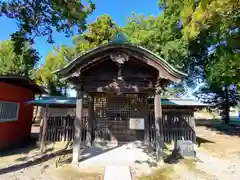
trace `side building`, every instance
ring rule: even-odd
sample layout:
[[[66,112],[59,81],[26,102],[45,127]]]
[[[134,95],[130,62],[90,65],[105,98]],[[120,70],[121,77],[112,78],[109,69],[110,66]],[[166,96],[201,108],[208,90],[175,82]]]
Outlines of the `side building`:
[[[36,94],[45,94],[46,92],[40,87],[35,84],[29,79],[25,77],[19,76],[0,76],[0,150],[3,150],[11,148],[16,147],[23,144],[29,140],[31,135],[31,131],[33,112],[33,106],[25,103],[27,101],[33,100]]]

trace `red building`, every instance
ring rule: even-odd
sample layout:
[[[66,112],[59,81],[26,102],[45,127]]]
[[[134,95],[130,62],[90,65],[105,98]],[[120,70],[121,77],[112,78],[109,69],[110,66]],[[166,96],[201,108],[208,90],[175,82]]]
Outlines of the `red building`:
[[[35,94],[42,94],[46,92],[42,88],[38,86],[29,79],[25,77],[17,76],[0,76],[0,148],[1,150],[10,148],[15,147],[25,142],[26,142],[30,139],[32,122],[33,110],[33,106],[24,103],[30,100],[34,100]]]

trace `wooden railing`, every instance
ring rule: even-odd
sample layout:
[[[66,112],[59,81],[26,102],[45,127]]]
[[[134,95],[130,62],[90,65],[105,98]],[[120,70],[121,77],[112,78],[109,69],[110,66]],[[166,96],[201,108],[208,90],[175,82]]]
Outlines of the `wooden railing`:
[[[190,140],[194,142],[196,141],[195,126],[195,122],[190,112],[184,111],[186,112],[178,111],[163,111],[163,117],[161,121],[160,121],[163,131],[159,133],[163,136],[163,141],[167,143],[169,142],[179,140]],[[74,126],[75,116],[57,116],[53,117],[49,117],[47,122],[47,129],[45,139],[45,141],[72,141],[74,137]],[[151,144],[155,145],[156,137],[155,124],[154,111],[152,110],[148,112],[149,132],[149,140]],[[86,127],[87,117],[83,117],[82,141],[86,141]]]
[[[56,116],[52,117],[49,117],[47,123],[47,129],[45,137],[45,141],[72,141],[74,137],[74,126],[75,116]],[[86,132],[85,123],[87,119],[85,116],[83,119],[82,139],[84,142],[86,138]]]
[[[172,141],[182,140],[182,139],[186,140],[190,140],[194,142],[195,143],[196,142],[195,123],[195,122],[192,116],[191,112],[175,111],[170,111],[164,112],[163,110],[163,117],[161,121],[160,121],[163,131],[164,132],[160,132],[160,136],[162,134],[164,143],[168,143]],[[149,128],[150,126],[149,132],[150,136],[149,137],[150,143],[155,146],[156,141],[155,122],[154,112],[155,111],[151,110],[148,115],[149,121]]]

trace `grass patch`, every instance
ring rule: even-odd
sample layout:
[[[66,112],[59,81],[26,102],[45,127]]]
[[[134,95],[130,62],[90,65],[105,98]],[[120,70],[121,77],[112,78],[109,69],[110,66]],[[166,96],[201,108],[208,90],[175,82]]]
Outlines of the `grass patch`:
[[[151,175],[139,177],[139,180],[158,180],[156,179],[163,180],[174,180],[171,178],[171,174],[175,171],[174,170],[173,166],[169,165],[168,167],[168,165],[166,166],[161,168],[153,172]]]
[[[206,177],[209,175],[204,171],[202,170],[197,168],[196,165],[197,160],[195,159],[184,159],[182,162],[186,167],[188,170],[196,174],[197,176],[202,177]]]
[[[103,180],[103,173],[97,173],[81,172],[81,169],[73,167],[74,166],[68,165],[66,165],[61,167],[56,170],[56,175],[59,180]]]
[[[195,174],[197,178],[198,177],[206,178],[209,177],[207,173],[201,170],[196,167],[196,160],[194,159],[182,159],[184,160],[180,160],[180,162],[176,164],[166,164],[162,167],[156,170],[152,173],[150,175],[144,176],[139,177],[139,180],[170,180],[183,179],[185,173]]]

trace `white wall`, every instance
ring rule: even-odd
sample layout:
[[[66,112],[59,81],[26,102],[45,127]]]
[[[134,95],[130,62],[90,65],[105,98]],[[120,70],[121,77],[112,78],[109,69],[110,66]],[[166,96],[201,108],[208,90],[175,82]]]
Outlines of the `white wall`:
[[[75,116],[76,114],[76,109],[74,108],[49,108],[48,116],[68,116],[66,115]],[[45,108],[41,107],[38,107],[38,111],[36,113],[37,118],[40,118],[44,116]],[[83,108],[83,116],[88,116],[88,108]]]

